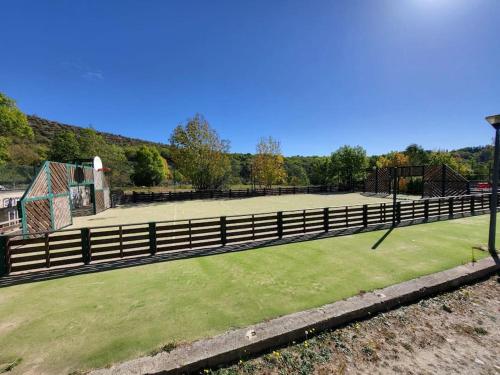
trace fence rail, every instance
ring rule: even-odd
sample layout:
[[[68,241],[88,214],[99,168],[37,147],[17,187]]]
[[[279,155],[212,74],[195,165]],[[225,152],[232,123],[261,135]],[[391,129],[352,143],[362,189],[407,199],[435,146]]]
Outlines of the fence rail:
[[[129,194],[117,191],[113,192],[113,200],[114,204],[145,203],[171,201],[177,201],[201,199],[218,199],[225,198],[225,199],[280,195],[291,194],[301,194],[324,193],[338,191],[338,187],[328,186],[296,186],[292,187],[278,187],[274,188],[244,189],[215,190],[201,191],[160,192],[160,193],[133,192]]]
[[[94,262],[131,257],[142,257],[166,252],[187,251],[191,249],[216,247],[262,240],[271,240],[312,233],[319,233],[356,227],[365,228],[373,225],[391,223],[395,224],[406,221],[420,219],[426,220],[436,216],[452,218],[457,214],[474,214],[483,213],[489,208],[490,194],[425,199],[410,201],[400,201],[394,206],[390,203],[371,204],[287,211],[196,219],[74,229],[43,233],[26,238],[21,235],[0,236],[0,257],[3,253],[3,259],[0,263],[0,275],[23,271],[32,271],[61,266],[77,266]]]

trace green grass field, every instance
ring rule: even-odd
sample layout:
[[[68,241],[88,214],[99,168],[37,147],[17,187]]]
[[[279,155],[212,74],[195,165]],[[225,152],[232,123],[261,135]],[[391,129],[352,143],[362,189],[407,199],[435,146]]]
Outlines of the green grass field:
[[[486,243],[488,215],[401,228],[393,230],[375,251],[371,248],[387,231],[381,231],[265,248],[236,253],[176,261],[15,286],[0,289],[0,363],[5,364],[21,359],[11,373],[61,374],[103,366],[146,354],[168,343],[183,343],[282,315],[322,305],[357,294],[362,290],[371,290],[453,267],[489,255],[472,247]]]
[[[107,210],[94,216],[76,217],[72,228],[90,226],[112,225],[188,219],[259,213],[329,207],[386,202],[390,202],[390,199],[363,195],[358,193],[340,193],[336,194],[304,194],[258,197],[239,199],[214,199],[186,201],[131,205],[126,205]]]

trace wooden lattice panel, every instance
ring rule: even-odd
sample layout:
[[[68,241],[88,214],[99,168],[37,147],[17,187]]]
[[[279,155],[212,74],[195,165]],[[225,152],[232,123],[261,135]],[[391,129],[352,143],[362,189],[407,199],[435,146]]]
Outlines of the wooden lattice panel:
[[[90,182],[92,182],[94,179],[94,169],[91,167],[84,167],[84,175],[85,181]]]
[[[25,202],[25,207],[26,221],[27,231],[31,233],[36,232],[51,231],[51,221],[50,206],[49,199],[42,199],[38,200]]]
[[[102,171],[98,171],[94,170],[94,185],[96,190],[100,190],[104,188],[103,184],[104,174]]]
[[[104,191],[100,190],[102,191],[95,191],[95,201],[96,213],[98,213],[105,210],[106,208],[105,206]]]
[[[390,194],[391,190],[391,173],[390,168],[378,168],[375,170],[370,172],[366,178],[365,187],[365,191],[368,192],[382,194]]]
[[[104,205],[105,209],[107,209],[111,207],[111,196],[110,189],[108,188],[103,190],[104,198]]]
[[[69,191],[68,176],[66,165],[61,163],[57,163],[51,162],[50,165],[51,188],[53,194],[57,194],[66,193]]]
[[[71,225],[72,221],[71,216],[71,209],[68,196],[61,197],[57,197],[53,198],[54,225],[56,230],[60,229],[69,225]]]
[[[47,174],[44,166],[39,172],[33,182],[30,190],[26,197],[29,198],[31,197],[46,196],[48,195],[48,181]]]

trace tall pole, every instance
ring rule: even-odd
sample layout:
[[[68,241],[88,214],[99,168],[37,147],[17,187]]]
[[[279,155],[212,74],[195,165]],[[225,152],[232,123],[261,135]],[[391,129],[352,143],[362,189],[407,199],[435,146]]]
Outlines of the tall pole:
[[[397,178],[397,168],[393,166],[392,171],[392,180],[393,188],[392,186],[393,200],[393,208],[392,206],[393,212],[392,225],[395,226],[396,224],[396,211],[397,191],[397,185],[398,187]]]
[[[491,254],[496,252],[495,242],[496,238],[496,219],[497,213],[498,191],[499,168],[500,150],[500,124],[495,125],[495,143],[494,156],[492,184],[492,190],[490,206],[490,215],[489,238],[488,247]]]

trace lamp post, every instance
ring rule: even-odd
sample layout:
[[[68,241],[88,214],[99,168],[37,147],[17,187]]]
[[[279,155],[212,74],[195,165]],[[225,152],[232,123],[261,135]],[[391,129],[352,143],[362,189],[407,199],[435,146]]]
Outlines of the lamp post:
[[[486,121],[495,128],[495,141],[494,156],[492,180],[492,190],[490,206],[490,221],[489,232],[488,249],[492,255],[496,256],[495,238],[496,232],[496,219],[497,213],[498,191],[499,168],[500,150],[500,115],[494,115],[486,117]]]

